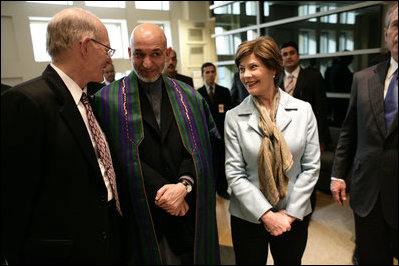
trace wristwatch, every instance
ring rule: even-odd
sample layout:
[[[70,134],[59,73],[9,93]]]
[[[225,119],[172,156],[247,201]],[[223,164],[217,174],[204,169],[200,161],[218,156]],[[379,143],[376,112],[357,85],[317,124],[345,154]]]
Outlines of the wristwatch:
[[[180,181],[186,188],[187,193],[190,193],[192,190],[192,186],[189,182],[184,179],[183,179]]]

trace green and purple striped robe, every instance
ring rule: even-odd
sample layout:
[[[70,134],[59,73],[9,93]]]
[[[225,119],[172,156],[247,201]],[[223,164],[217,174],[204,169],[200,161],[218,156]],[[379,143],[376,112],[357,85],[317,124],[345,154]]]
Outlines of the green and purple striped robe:
[[[204,100],[196,90],[184,83],[167,77],[163,75],[163,80],[168,95],[184,146],[192,156],[195,166],[197,183],[195,187],[197,197],[194,254],[194,264],[219,264],[219,249],[216,219],[215,179],[213,174],[212,159],[211,138],[219,138],[219,134],[210,112]],[[137,75],[132,71],[129,76],[123,78],[105,87],[96,94],[94,104],[97,116],[102,122],[103,129],[108,133],[122,158],[124,166],[127,168],[130,203],[133,209],[137,223],[138,242],[140,253],[140,263],[147,264],[160,264],[161,260],[148,203],[145,194],[143,177],[139,157],[139,146],[144,137],[143,123],[141,113]]]

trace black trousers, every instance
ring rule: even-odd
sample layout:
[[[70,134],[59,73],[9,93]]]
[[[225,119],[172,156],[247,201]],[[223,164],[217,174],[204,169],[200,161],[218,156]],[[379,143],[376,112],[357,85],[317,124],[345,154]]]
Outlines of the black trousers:
[[[269,243],[275,266],[285,264],[296,265],[300,265],[303,254],[306,246],[308,233],[308,228],[310,216],[305,217],[303,221],[294,221],[291,226],[291,230],[279,236],[273,236],[266,231],[263,224],[255,224],[244,220],[234,216],[231,216],[231,225],[233,245],[235,254],[236,265],[265,265],[268,257],[268,247]]]
[[[216,179],[216,192],[220,195],[227,193],[228,186],[225,173],[225,148],[224,141],[220,141],[220,142],[215,143],[213,149],[213,165],[215,173]]]
[[[393,257],[398,257],[398,231],[391,227],[385,222],[381,207],[380,196],[370,214],[365,217],[360,217],[354,212],[356,237],[356,244],[358,252],[359,265],[393,265]]]

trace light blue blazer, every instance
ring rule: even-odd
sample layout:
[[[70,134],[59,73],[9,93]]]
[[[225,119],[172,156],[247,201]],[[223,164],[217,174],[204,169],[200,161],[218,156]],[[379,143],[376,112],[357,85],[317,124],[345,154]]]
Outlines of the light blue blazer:
[[[258,167],[258,155],[262,139],[262,135],[258,125],[259,113],[252,100],[250,94],[240,105],[226,113],[225,126],[225,145],[226,159],[225,164],[227,181],[231,190],[231,194],[229,210],[232,215],[253,223],[260,223],[261,216],[272,207],[259,188]],[[273,210],[277,211],[282,209],[286,210],[287,214],[301,220],[311,212],[310,196],[318,179],[320,168],[320,151],[317,127],[317,122],[310,104],[293,97],[280,89],[280,98],[276,118],[276,124],[282,133],[293,156],[294,163],[288,174],[289,180],[287,196],[279,202]]]

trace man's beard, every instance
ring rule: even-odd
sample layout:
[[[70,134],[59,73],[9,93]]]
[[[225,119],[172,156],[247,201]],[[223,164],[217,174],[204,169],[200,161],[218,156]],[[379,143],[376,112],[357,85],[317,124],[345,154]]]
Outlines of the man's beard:
[[[160,73],[153,78],[149,79],[142,76],[141,76],[134,66],[133,64],[133,70],[136,74],[139,79],[144,82],[148,83],[152,83],[156,81],[160,77],[161,73]]]

